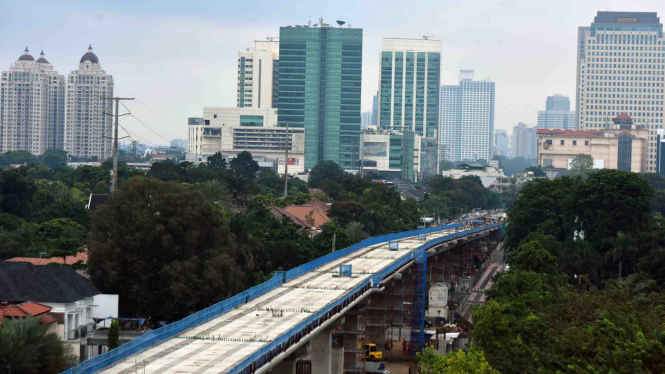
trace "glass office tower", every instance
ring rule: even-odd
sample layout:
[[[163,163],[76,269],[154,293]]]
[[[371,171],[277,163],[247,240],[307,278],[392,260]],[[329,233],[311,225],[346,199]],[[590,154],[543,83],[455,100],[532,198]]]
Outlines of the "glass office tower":
[[[424,137],[436,137],[438,129],[439,108],[440,68],[442,47],[440,40],[418,39],[384,38],[381,55],[379,103],[379,127],[399,131],[408,130]]]
[[[345,169],[359,169],[361,110],[362,47],[363,29],[334,27],[322,22],[314,26],[289,26],[280,28],[280,59],[278,121],[280,126],[305,127],[305,167],[311,169],[321,160],[332,160]]]

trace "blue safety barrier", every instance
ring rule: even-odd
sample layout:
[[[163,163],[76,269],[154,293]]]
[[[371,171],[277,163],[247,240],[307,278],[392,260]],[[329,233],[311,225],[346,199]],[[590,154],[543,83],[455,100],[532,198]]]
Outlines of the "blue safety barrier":
[[[350,254],[362,248],[377,244],[454,228],[459,231],[460,223],[439,227],[433,227],[385,235],[364,240],[352,246],[332,253],[285,272],[276,272],[272,279],[178,321],[148,332],[129,342],[115,349],[94,357],[61,374],[90,374],[103,369],[168,339],[219,316],[272,290],[294,278]],[[410,253],[366,280],[345,295],[325,307],[250,356],[237,366],[229,371],[228,374],[250,373],[293,345],[298,343],[307,334],[354,301],[376,283],[380,284],[383,279],[413,259],[413,253]],[[460,232],[426,242],[419,249],[428,248],[454,238],[490,228],[498,224],[492,224],[470,230]]]

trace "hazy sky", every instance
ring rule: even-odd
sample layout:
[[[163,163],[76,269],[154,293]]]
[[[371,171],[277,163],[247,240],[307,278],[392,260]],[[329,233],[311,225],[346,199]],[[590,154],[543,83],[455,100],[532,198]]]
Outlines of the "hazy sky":
[[[547,95],[558,93],[570,96],[574,106],[577,26],[590,24],[598,10],[623,11],[665,11],[663,1],[588,1],[558,0],[472,1],[420,0],[386,1],[310,0],[179,1],[172,0],[58,1],[0,0],[0,69],[7,70],[27,45],[36,59],[41,49],[57,71],[65,75],[77,67],[90,42],[104,69],[115,77],[115,95],[136,97],[140,101],[126,104],[135,116],[162,136],[158,136],[130,117],[122,122],[128,131],[152,143],[167,144],[165,139],[186,138],[186,117],[201,116],[203,106],[236,106],[237,51],[253,46],[253,40],[279,35],[279,26],[316,22],[321,15],[328,24],[340,19],[364,30],[362,111],[370,111],[378,83],[379,55],[382,37],[416,37],[430,35],[443,41],[442,84],[456,84],[459,69],[474,69],[476,79],[489,78],[496,83],[496,128],[510,129],[519,122],[536,124],[538,110],[544,110]]]

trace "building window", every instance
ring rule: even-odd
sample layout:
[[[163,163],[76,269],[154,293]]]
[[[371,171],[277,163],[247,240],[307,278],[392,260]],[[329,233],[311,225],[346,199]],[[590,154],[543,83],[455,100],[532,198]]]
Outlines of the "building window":
[[[588,146],[589,145],[589,141],[585,141],[585,146]]]
[[[565,141],[564,140],[560,140],[560,145],[565,145]]]
[[[575,146],[577,145],[577,141],[575,139],[573,142],[574,147]]]
[[[632,138],[629,134],[624,134],[619,137],[618,147],[617,168],[618,170],[627,171],[631,171],[632,142]]]
[[[546,158],[544,158],[543,161],[543,167],[551,167],[552,165],[552,159]]]
[[[217,114],[213,114],[215,115],[212,117],[216,119],[217,118]]]
[[[551,145],[552,145],[552,140],[546,140],[546,144]]]

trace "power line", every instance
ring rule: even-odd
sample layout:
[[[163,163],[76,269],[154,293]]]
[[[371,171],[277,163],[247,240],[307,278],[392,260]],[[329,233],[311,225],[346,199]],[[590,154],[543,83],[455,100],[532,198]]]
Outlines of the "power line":
[[[172,143],[172,140],[170,140],[164,137],[145,123],[133,115],[125,105],[121,103],[129,113],[129,115],[149,130],[158,136],[165,140],[170,144]],[[175,137],[179,137],[178,136],[167,132],[162,131],[164,134]]]
[[[133,134],[131,133],[122,126],[120,126],[130,137],[131,138],[135,137],[147,143],[156,147],[159,146],[151,142],[146,140],[147,139],[142,138],[135,134]]]
[[[137,104],[138,103],[158,117],[175,128],[179,131],[181,131],[187,134],[187,131],[167,120],[151,109],[144,104],[140,101],[136,100]]]

